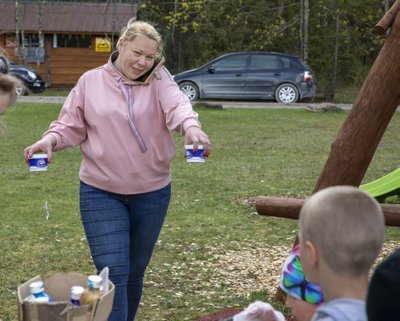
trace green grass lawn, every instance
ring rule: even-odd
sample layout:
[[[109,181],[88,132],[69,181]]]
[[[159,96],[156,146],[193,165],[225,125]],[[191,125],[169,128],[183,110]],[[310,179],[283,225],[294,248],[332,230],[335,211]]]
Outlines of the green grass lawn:
[[[183,155],[183,139],[176,134],[177,154],[172,163],[173,179],[173,194],[169,212],[146,277],[143,297],[138,320],[193,320],[201,316],[228,307],[243,308],[256,299],[270,300],[277,283],[275,266],[285,258],[297,232],[297,221],[257,215],[252,199],[258,195],[281,196],[309,196],[329,152],[330,145],[348,112],[328,113],[311,113],[304,110],[284,109],[258,110],[236,109],[217,110],[198,108],[203,127],[213,141],[213,152],[204,164],[186,164]],[[0,118],[0,217],[1,221],[0,230],[0,320],[5,321],[16,320],[16,286],[36,275],[45,276],[51,272],[72,271],[88,274],[95,272],[80,220],[78,202],[78,177],[80,154],[77,148],[56,153],[48,172],[29,173],[22,156],[23,149],[38,139],[59,112],[61,106],[57,104],[39,104],[19,103]],[[396,114],[382,140],[364,180],[368,182],[392,171],[398,167],[400,116]],[[389,227],[386,241],[400,244],[400,228]]]

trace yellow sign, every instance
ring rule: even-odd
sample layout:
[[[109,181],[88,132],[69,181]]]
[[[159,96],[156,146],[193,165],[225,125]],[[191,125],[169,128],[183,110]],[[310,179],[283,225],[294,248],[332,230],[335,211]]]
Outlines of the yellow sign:
[[[111,52],[111,43],[109,38],[103,37],[96,37],[95,42],[95,47],[96,45],[95,51],[98,52]]]

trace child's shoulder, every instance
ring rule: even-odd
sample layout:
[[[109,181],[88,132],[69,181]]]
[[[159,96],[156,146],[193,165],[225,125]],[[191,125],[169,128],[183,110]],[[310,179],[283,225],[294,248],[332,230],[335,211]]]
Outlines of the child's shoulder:
[[[312,321],[367,321],[367,317],[365,309],[365,302],[360,300],[350,299],[336,299],[320,306],[316,311],[313,317]]]

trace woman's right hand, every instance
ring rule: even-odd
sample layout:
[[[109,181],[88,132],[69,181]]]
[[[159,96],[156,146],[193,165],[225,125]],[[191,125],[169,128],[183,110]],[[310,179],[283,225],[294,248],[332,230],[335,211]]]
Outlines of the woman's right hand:
[[[24,157],[26,162],[28,163],[29,158],[31,158],[33,154],[37,153],[38,152],[43,152],[47,154],[48,156],[48,162],[51,163],[53,148],[54,147],[56,143],[56,139],[55,137],[51,135],[47,135],[35,143],[30,146],[25,148],[24,151]]]

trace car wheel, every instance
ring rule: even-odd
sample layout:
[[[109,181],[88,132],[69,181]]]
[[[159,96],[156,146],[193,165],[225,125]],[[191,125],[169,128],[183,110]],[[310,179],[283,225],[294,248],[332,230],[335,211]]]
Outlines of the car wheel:
[[[189,99],[191,101],[195,100],[199,98],[199,91],[196,85],[190,82],[184,82],[178,85],[180,89]]]
[[[286,104],[293,103],[297,102],[299,98],[299,94],[298,89],[294,85],[286,83],[279,86],[276,90],[275,94],[275,98],[277,102]]]

